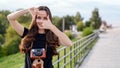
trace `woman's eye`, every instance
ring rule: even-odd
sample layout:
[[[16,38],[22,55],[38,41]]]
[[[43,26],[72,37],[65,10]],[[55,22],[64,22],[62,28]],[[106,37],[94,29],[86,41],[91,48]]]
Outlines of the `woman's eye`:
[[[44,17],[44,20],[47,20],[47,17]]]
[[[37,17],[37,19],[41,19],[41,17]]]

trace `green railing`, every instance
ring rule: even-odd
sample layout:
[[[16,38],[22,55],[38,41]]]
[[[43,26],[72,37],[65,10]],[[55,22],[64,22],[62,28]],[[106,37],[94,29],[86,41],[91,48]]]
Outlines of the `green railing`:
[[[59,49],[58,48],[59,55],[53,58],[56,60],[53,61],[54,63],[53,62],[54,68],[78,68],[79,64],[83,61],[85,57],[89,52],[91,49],[90,47],[92,46],[90,45],[94,40],[98,38],[98,33],[96,33],[98,32],[94,33],[85,37],[81,38],[82,39],[75,41],[77,42],[73,42],[73,45],[70,47],[63,47]]]

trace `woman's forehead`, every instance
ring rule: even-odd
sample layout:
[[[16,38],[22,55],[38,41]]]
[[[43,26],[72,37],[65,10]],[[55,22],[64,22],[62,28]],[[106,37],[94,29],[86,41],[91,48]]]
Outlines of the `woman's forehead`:
[[[37,16],[47,16],[47,15],[46,11],[42,10],[41,10],[37,12]]]

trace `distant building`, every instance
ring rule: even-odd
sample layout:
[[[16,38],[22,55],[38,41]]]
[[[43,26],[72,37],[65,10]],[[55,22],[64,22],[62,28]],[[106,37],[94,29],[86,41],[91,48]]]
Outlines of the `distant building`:
[[[104,20],[101,25],[99,30],[101,31],[99,32],[105,32],[107,28],[107,24]]]
[[[70,31],[73,32],[78,32],[77,29],[77,24],[76,26],[75,22],[69,22],[71,23],[70,26]]]
[[[71,31],[74,32],[78,32],[77,29],[77,25],[72,25],[72,27]]]

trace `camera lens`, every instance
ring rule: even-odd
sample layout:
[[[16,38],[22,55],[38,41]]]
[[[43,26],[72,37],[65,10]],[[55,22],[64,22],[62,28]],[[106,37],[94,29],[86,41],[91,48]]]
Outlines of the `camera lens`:
[[[41,50],[37,50],[37,56],[41,56],[42,55]]]
[[[40,62],[40,59],[38,59],[38,62]]]

